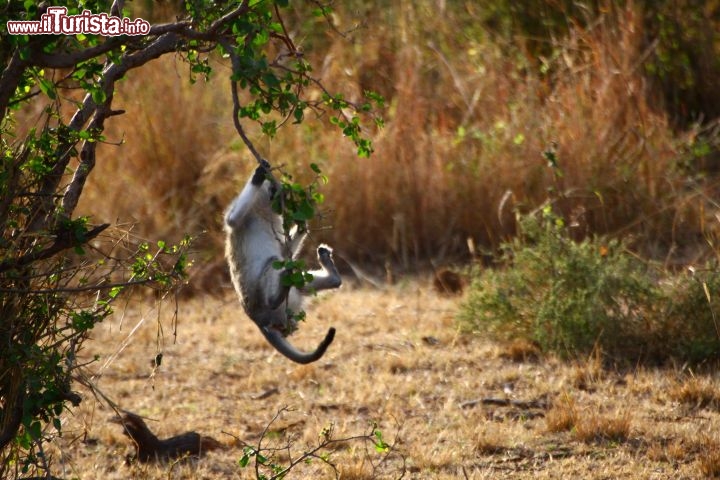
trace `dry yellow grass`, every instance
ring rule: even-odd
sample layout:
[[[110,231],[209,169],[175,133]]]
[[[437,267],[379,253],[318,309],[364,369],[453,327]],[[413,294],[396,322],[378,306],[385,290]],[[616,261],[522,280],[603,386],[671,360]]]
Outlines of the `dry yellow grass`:
[[[273,351],[242,312],[230,290],[222,299],[206,297],[180,301],[176,341],[172,332],[170,307],[160,313],[163,335],[158,337],[158,314],[149,304],[136,306],[98,326],[83,355],[100,358],[87,369],[100,375],[94,382],[121,407],[147,417],[149,425],[161,438],[192,430],[221,441],[227,446],[191,463],[127,466],[124,457],[133,450],[117,425],[109,422],[114,412],[87,392],[82,406],[67,417],[61,449],[52,451],[54,465],[63,477],[122,479],[199,478],[254,478],[253,459],[244,470],[237,463],[243,454],[243,444],[257,445],[263,430],[269,427],[262,446],[290,446],[276,453],[276,461],[285,464],[319,442],[322,429],[332,427],[334,439],[367,434],[375,421],[392,449],[385,455],[360,440],[343,441],[324,450],[343,479],[398,478],[405,472],[404,478],[698,478],[718,470],[718,461],[710,452],[720,439],[720,416],[712,403],[689,410],[677,395],[677,372],[654,370],[592,375],[592,389],[577,380],[578,368],[551,357],[534,357],[527,362],[507,353],[507,347],[456,333],[454,317],[459,299],[436,296],[429,283],[409,282],[384,291],[347,288],[314,300],[308,309],[308,321],[293,338],[299,346],[312,346],[330,324],[338,328],[337,338],[322,361],[306,366],[294,365]],[[294,467],[288,478],[335,478],[335,472],[317,460]],[[162,351],[163,363],[153,374],[152,360]],[[270,420],[285,407],[290,408],[268,427]],[[593,358],[586,369],[595,370]]]

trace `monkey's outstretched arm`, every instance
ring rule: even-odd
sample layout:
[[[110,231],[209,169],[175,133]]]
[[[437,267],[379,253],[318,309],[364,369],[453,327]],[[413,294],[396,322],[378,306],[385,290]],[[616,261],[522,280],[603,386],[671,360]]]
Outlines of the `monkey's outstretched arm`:
[[[225,216],[225,223],[232,228],[236,228],[240,226],[245,216],[250,212],[260,196],[261,190],[260,188],[268,176],[269,172],[269,164],[258,166],[251,178],[240,193],[233,201]]]

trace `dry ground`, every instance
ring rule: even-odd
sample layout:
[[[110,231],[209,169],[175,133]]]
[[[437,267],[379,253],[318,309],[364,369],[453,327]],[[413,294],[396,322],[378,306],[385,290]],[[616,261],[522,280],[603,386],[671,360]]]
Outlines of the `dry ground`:
[[[322,441],[322,430],[332,425],[331,439],[367,435],[375,422],[392,449],[386,454],[376,452],[372,444],[359,438],[333,444],[319,451],[336,466],[337,471],[317,460],[295,466],[287,478],[441,478],[630,478],[655,479],[701,478],[720,470],[720,421],[716,378],[690,376],[687,371],[639,369],[623,373],[601,369],[595,359],[573,364],[535,355],[528,345],[502,346],[457,333],[454,316],[460,300],[440,297],[424,285],[409,283],[383,291],[346,288],[311,302],[307,321],[293,339],[300,346],[313,346],[332,324],[339,330],[334,343],[321,361],[308,366],[296,366],[275,353],[241,312],[231,291],[223,299],[204,298],[180,301],[176,341],[173,337],[170,312],[161,312],[163,335],[158,335],[158,313],[150,307],[134,307],[97,327],[84,355],[100,357],[88,370],[101,375],[95,379],[98,388],[122,408],[141,414],[161,438],[192,430],[213,437],[227,446],[196,461],[156,465],[126,465],[125,458],[133,449],[118,425],[109,422],[115,413],[86,392],[82,406],[65,422],[61,453],[53,451],[56,474],[65,478],[255,478],[255,463],[239,467],[244,444],[257,445],[267,427],[262,446],[290,446],[273,457],[281,465]],[[153,373],[152,360],[161,349],[162,365]],[[285,407],[289,407],[269,426],[270,421]]]

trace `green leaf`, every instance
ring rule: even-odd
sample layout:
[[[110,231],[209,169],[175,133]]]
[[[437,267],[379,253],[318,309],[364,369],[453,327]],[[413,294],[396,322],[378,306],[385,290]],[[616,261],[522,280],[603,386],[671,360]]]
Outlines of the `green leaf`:
[[[56,95],[55,86],[52,82],[44,78],[38,78],[38,86],[42,93],[51,99],[56,99]]]
[[[29,435],[33,440],[37,440],[40,439],[42,433],[42,429],[41,424],[38,420],[34,421],[27,427],[27,431]]]
[[[101,320],[92,313],[87,311],[82,311],[80,312],[75,312],[71,314],[72,325],[75,330],[80,332],[89,330],[93,327],[97,320]]]
[[[92,135],[90,131],[86,130],[81,130],[77,132],[77,134],[78,138],[82,140],[90,140],[92,137]]]
[[[303,121],[304,117],[304,110],[298,106],[293,112],[293,115],[295,119],[295,123],[300,123]]]
[[[276,135],[277,131],[277,125],[275,120],[271,120],[273,121],[263,122],[262,125],[262,130],[264,134],[272,138]]]
[[[315,8],[311,12],[313,16],[318,17],[330,15],[333,11],[331,7],[327,6],[320,6],[319,8]]]
[[[314,217],[315,213],[314,207],[309,201],[305,200],[298,206],[297,210],[292,212],[292,219],[300,221],[306,221],[310,220]]]
[[[19,55],[22,61],[23,60],[28,60],[30,57],[30,48],[26,46],[25,46],[19,49]],[[26,44],[28,40],[28,35],[25,35],[21,36],[25,41]]]
[[[262,76],[263,82],[270,87],[279,87],[281,84],[280,80],[277,77],[274,73],[270,72],[265,72]]]
[[[386,453],[389,449],[389,445],[383,440],[381,430],[374,430],[374,436],[376,437],[376,441],[374,443],[375,450],[379,453]]]
[[[262,31],[257,32],[252,41],[253,46],[256,47],[261,47],[265,45],[269,40],[269,32],[265,30],[260,30]]]
[[[102,89],[98,88],[96,88],[90,91],[93,102],[97,105],[101,105],[106,101],[107,97],[105,93]]]
[[[20,447],[21,448],[25,450],[27,450],[31,447],[32,443],[32,439],[30,435],[27,431],[26,431],[16,437],[16,441]]]

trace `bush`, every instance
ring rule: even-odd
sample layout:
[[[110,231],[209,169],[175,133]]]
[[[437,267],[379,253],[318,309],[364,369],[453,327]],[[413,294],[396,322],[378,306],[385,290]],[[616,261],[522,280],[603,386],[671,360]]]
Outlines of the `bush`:
[[[720,270],[716,262],[711,262],[702,269],[689,269],[684,273],[664,282],[664,314],[666,330],[665,335],[670,341],[668,346],[672,355],[696,363],[707,359],[720,357],[720,331],[718,324],[717,312],[720,311],[720,301],[717,296],[720,291]]]
[[[714,315],[717,300],[709,304],[710,292],[720,288],[720,273],[709,268],[704,278],[673,277],[671,281],[658,282],[646,263],[629,253],[622,242],[603,238],[586,239],[578,242],[571,239],[568,226],[547,206],[539,216],[530,215],[520,219],[520,234],[517,239],[503,246],[503,252],[499,259],[500,267],[477,275],[472,283],[470,296],[462,308],[460,316],[462,326],[468,331],[485,332],[493,338],[507,340],[519,338],[537,343],[543,350],[557,353],[566,358],[586,355],[596,348],[615,359],[662,361],[675,357],[697,361],[719,354],[719,344]]]

